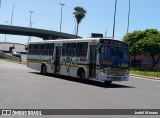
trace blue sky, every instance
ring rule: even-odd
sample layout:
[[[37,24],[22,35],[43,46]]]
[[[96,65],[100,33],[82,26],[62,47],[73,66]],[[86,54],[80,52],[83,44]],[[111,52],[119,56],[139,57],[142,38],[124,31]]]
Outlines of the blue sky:
[[[13,18],[13,22],[12,20],[14,26],[18,26],[29,27],[29,19],[30,15],[29,11],[34,11],[32,16],[33,28],[37,28],[51,30],[60,31],[60,11],[61,7],[59,3],[64,3],[65,5],[63,8],[63,17],[62,32],[73,34],[74,30],[75,23],[73,15],[74,7],[79,6],[83,7],[87,12],[86,17],[82,21],[79,28],[79,35],[84,37],[88,37],[92,33],[102,33],[104,34],[107,29],[107,36],[110,37],[112,36],[113,26],[114,4],[115,0],[1,0],[0,17],[0,24],[6,24],[5,20],[8,21],[8,25],[11,25],[11,17],[13,6],[14,4],[15,6]],[[160,6],[160,0],[131,0],[131,4],[130,25],[129,32],[133,32],[135,30],[144,30],[148,28],[152,28],[160,30],[160,12],[159,14],[160,9],[159,4]],[[121,40],[126,33],[127,29],[128,5],[129,0],[117,0],[117,12],[115,32],[115,39]],[[17,36],[11,35],[7,35],[7,41],[10,42],[27,43],[28,37]],[[0,42],[4,42],[5,38],[4,34],[0,34]],[[32,41],[37,40],[37,38],[32,38]]]

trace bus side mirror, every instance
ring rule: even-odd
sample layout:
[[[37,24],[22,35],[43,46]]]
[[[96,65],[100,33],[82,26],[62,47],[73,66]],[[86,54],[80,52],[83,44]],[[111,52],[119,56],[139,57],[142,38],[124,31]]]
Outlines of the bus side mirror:
[[[98,51],[100,55],[101,53],[101,48],[99,46]]]

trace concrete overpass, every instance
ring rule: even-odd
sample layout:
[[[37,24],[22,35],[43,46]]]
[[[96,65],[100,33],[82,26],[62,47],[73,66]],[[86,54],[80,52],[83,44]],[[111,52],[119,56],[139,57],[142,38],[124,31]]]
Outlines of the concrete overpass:
[[[65,33],[53,31],[41,29],[32,28],[22,27],[16,26],[0,25],[0,33],[5,34],[19,35],[26,36],[33,36],[41,38],[43,38],[43,40],[54,39],[62,38],[67,39],[71,39],[75,38],[75,35]],[[80,38],[82,37],[77,37]]]

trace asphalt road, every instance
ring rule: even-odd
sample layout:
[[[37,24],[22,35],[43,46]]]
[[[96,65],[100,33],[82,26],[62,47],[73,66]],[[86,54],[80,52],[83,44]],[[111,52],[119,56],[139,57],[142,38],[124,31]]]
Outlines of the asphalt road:
[[[52,75],[43,76],[39,74],[39,72],[28,68],[24,65],[10,62],[0,61],[0,109],[160,109],[160,81],[154,81],[145,79],[131,78],[126,82],[113,82],[113,84],[107,87],[103,82],[87,81],[82,81],[74,78],[66,77],[56,77]]]

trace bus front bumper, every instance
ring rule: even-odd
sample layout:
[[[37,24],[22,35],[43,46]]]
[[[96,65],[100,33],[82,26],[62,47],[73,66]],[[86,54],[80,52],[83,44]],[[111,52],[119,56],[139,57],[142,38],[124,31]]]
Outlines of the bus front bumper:
[[[117,75],[112,76],[114,75],[108,75],[108,74],[103,72],[99,72],[98,75],[98,80],[105,81],[128,81],[129,79],[129,73],[125,73],[122,77],[122,74],[121,76]]]

